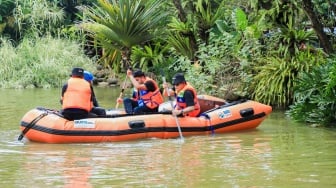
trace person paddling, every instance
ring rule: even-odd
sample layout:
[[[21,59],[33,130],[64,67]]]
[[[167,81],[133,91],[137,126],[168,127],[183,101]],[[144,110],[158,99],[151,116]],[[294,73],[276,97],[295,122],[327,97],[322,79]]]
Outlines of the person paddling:
[[[132,98],[118,98],[117,101],[119,103],[123,102],[126,113],[131,114],[139,114],[149,112],[157,112],[159,106],[164,100],[159,88],[157,82],[150,78],[146,76],[144,72],[140,69],[133,72],[130,68],[127,71],[127,75],[130,79],[134,87],[133,95]]]
[[[200,107],[197,96],[196,90],[186,81],[183,73],[178,73],[174,75],[172,82],[174,86],[174,90],[167,90],[168,86],[168,82],[163,84],[164,89],[164,93],[163,91],[164,96],[168,96],[168,91],[170,95],[171,96],[175,96],[176,98],[176,104],[175,109],[172,110],[172,114],[180,116],[185,116],[196,117],[199,115],[200,111]]]

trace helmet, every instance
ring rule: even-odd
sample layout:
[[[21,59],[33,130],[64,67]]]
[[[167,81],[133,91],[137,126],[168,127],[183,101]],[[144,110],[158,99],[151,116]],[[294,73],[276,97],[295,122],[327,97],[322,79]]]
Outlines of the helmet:
[[[91,72],[85,71],[84,72],[84,79],[89,82],[91,82],[94,78],[93,74]]]

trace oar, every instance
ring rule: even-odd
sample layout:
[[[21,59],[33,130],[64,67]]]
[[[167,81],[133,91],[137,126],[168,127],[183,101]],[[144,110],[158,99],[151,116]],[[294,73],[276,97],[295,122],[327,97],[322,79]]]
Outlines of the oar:
[[[176,123],[179,133],[180,138],[183,143],[184,141],[184,140],[181,129],[178,119],[179,118],[175,115],[173,115],[175,119]],[[167,85],[167,88],[165,88],[167,92],[169,102],[170,102],[172,109],[172,110],[174,109],[174,105],[172,99],[171,101],[170,91],[169,93],[169,88]],[[164,84],[166,84],[166,80],[164,75],[163,70],[161,70],[162,78]]]
[[[125,77],[121,92],[119,96],[120,99],[123,95],[123,93],[126,87],[126,83],[128,75],[126,73],[126,77]],[[132,70],[132,67],[127,63],[126,63],[128,67],[128,69]],[[115,107],[115,109],[118,109],[119,105],[118,101]],[[124,62],[125,62],[124,58],[123,61]]]
[[[49,113],[47,112],[45,112],[41,114],[31,121],[25,128],[21,133],[18,138],[18,141],[21,141],[26,133],[41,119]]]
[[[124,90],[125,90],[126,85],[126,81],[128,76],[126,75],[125,79],[124,80],[124,81],[120,94],[118,98],[122,98]],[[115,108],[116,109],[118,109],[119,105],[119,104],[117,101]]]

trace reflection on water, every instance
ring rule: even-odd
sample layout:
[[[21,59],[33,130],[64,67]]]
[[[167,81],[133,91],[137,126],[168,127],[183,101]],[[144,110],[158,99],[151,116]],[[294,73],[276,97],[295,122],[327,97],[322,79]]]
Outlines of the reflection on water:
[[[258,129],[249,131],[210,136],[202,136],[186,137],[182,144],[176,139],[165,140],[153,139],[126,142],[85,144],[45,144],[29,142],[18,142],[17,138],[19,134],[19,122],[24,113],[30,109],[39,106],[58,108],[59,90],[38,90],[10,91],[6,90],[1,93],[7,100],[1,102],[0,110],[1,128],[0,132],[2,136],[0,143],[0,187],[79,187],[83,188],[94,187],[331,187],[335,186],[336,165],[335,130],[311,128],[292,122],[285,117],[282,112],[274,112]],[[112,93],[110,89],[97,89],[97,96],[104,108],[114,107],[114,102],[120,91]]]

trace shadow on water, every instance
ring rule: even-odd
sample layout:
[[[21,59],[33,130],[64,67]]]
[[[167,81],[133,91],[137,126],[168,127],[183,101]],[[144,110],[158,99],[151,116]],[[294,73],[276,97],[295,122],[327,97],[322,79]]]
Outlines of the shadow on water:
[[[7,187],[148,187],[328,187],[335,186],[336,182],[333,178],[336,174],[336,149],[336,131],[327,129],[310,127],[290,121],[281,111],[273,112],[258,128],[254,130],[210,136],[195,136],[185,138],[183,145],[176,139],[161,140],[157,139],[150,139],[126,142],[85,144],[47,144],[35,143],[25,140],[21,142],[16,141],[19,134],[19,122],[25,112],[37,106],[53,108],[60,108],[59,100],[60,90],[51,90],[0,90],[2,99],[0,109],[1,128],[0,132],[2,136],[0,143],[0,187]],[[116,98],[119,94],[119,90],[97,88],[96,93],[101,104],[105,108],[114,107]]]

